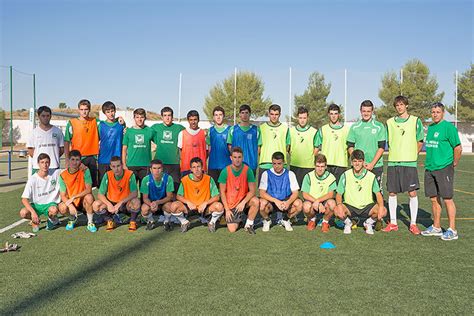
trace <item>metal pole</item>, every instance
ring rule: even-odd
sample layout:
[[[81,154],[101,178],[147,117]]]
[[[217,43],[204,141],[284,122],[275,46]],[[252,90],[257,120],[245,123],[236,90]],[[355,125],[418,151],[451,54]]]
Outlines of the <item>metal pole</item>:
[[[33,74],[33,107],[34,111],[33,116],[33,128],[37,127],[36,126],[36,121],[35,117],[36,113],[36,80],[35,74]]]
[[[178,103],[178,122],[180,122],[181,114],[181,102],[182,84],[182,73],[180,73],[179,76],[179,86]]]
[[[403,95],[402,85],[403,83],[403,68],[401,68],[400,71],[400,95]]]
[[[13,79],[12,81],[13,72],[13,68],[14,67],[10,66],[10,151],[13,152],[13,90],[12,85]]]
[[[292,119],[292,69],[293,68],[289,67],[289,115],[288,126],[291,127]]]
[[[458,72],[456,69],[455,76],[455,125],[457,128],[458,124]]]
[[[347,69],[344,69],[344,124],[346,123],[347,119],[347,85]]]
[[[237,96],[237,67],[235,67],[234,70],[234,105],[233,118],[233,122],[235,126],[236,124],[236,114]]]

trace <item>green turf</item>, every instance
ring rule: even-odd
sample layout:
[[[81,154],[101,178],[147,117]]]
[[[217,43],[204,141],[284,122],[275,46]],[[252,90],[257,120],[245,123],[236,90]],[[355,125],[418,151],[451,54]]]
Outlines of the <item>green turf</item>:
[[[382,314],[430,314],[441,313],[472,314],[473,304],[474,220],[459,220],[457,224],[460,237],[459,241],[445,242],[438,239],[410,235],[403,224],[398,232],[368,236],[359,227],[349,236],[334,228],[324,236],[320,231],[306,232],[303,222],[289,234],[280,227],[273,227],[269,233],[262,233],[260,227],[255,236],[250,236],[241,231],[231,235],[224,228],[211,235],[203,226],[195,227],[185,234],[177,232],[164,233],[160,227],[150,232],[141,227],[136,233],[129,233],[124,225],[111,233],[101,229],[95,234],[88,233],[82,225],[70,233],[62,227],[52,232],[40,231],[39,236],[28,240],[14,240],[8,236],[15,231],[30,229],[25,224],[0,235],[0,241],[18,242],[24,247],[17,253],[1,254],[0,266],[2,285],[0,292],[0,314],[24,313],[47,314],[105,313],[112,314],[225,314],[306,314],[313,312],[328,314]],[[20,190],[0,194],[1,212],[0,223],[1,228],[17,219]],[[473,193],[474,156],[464,156],[458,169],[466,172],[456,172],[456,189]],[[455,197],[459,218],[473,218],[472,195],[456,191]],[[420,197],[421,228],[430,224],[428,199]],[[318,245],[329,240],[337,246],[331,250],[321,250]],[[399,204],[406,204],[408,198],[399,196]]]

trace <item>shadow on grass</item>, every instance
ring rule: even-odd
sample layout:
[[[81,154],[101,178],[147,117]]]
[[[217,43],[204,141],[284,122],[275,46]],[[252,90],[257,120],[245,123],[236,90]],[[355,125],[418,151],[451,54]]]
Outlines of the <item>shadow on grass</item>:
[[[111,264],[115,264],[125,260],[139,252],[143,251],[153,246],[153,241],[169,237],[171,233],[151,231],[150,235],[139,240],[124,248],[120,248],[114,256],[104,258],[72,274],[65,277],[60,280],[41,289],[33,294],[23,298],[9,306],[3,306],[0,310],[0,315],[24,314],[34,312],[41,305],[45,303],[50,303],[57,298],[57,296],[62,294],[69,289],[74,287],[79,283],[84,282],[84,275],[88,276],[89,278],[93,278],[104,270],[109,268]]]
[[[410,226],[410,211],[409,204],[402,204],[400,209],[400,207],[397,208],[397,218],[400,220],[408,227]],[[419,208],[418,210],[417,219],[417,223],[421,224],[426,227],[430,226],[433,222],[431,217],[431,213],[426,211],[426,210]]]

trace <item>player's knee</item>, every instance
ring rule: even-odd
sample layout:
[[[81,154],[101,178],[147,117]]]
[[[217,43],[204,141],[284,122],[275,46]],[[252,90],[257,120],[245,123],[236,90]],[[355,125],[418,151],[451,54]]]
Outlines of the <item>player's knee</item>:
[[[65,215],[67,212],[67,207],[65,203],[60,203],[58,206],[59,213],[63,215]]]
[[[58,213],[58,207],[56,206],[50,206],[48,209],[48,215],[51,216],[56,216]]]
[[[22,208],[19,213],[20,217],[23,218],[27,218],[29,214],[29,211],[25,209],[27,208]]]
[[[336,202],[333,200],[331,199],[326,202],[327,209],[328,207],[330,211],[334,211],[334,210],[336,206]]]
[[[142,204],[141,207],[141,211],[142,215],[146,216],[146,214],[147,216],[150,210],[150,207],[146,204]]]
[[[264,199],[259,199],[259,207],[260,211],[265,211],[267,204],[268,206],[268,201]]]
[[[296,199],[293,203],[293,207],[295,207],[297,209],[301,210],[303,204],[301,200],[300,199]]]
[[[410,197],[416,197],[417,195],[417,191],[409,191],[408,194]]]
[[[140,209],[140,200],[137,198],[135,198],[130,201],[130,206],[133,210],[137,210]]]
[[[252,197],[250,201],[249,202],[249,206],[252,207],[258,207],[259,205],[259,199],[256,197]]]
[[[172,203],[170,202],[165,203],[162,207],[162,210],[165,212],[170,213],[171,211],[171,207]]]
[[[87,194],[84,198],[84,204],[87,205],[92,205],[94,203],[94,199],[92,195],[93,194]]]
[[[311,202],[305,201],[303,204],[303,212],[308,215],[311,212],[312,204]]]
[[[100,211],[100,210],[102,203],[101,201],[97,200],[93,202],[92,206],[94,211],[96,212]]]
[[[235,233],[237,230],[238,226],[234,224],[229,224],[228,223],[227,228],[230,233]]]

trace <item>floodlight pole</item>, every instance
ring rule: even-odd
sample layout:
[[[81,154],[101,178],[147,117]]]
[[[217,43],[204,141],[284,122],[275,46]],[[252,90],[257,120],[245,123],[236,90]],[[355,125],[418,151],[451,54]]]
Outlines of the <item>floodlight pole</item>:
[[[347,85],[347,69],[344,69],[344,124],[346,123],[347,119]]]
[[[289,115],[288,126],[291,127],[292,119],[292,67],[289,67]]]
[[[458,72],[456,69],[455,74],[455,125],[457,128],[458,124]]]
[[[236,113],[237,97],[236,92],[237,94],[237,67],[235,67],[234,70],[234,100],[233,122],[235,126],[236,124]]]
[[[37,127],[36,126],[36,122],[35,118],[36,112],[36,77],[34,73],[33,76],[33,128]]]
[[[182,84],[182,73],[180,73],[179,76],[179,83],[178,100],[178,122],[180,122],[181,114],[181,102]]]
[[[10,154],[13,153],[13,89],[12,85],[13,81],[12,79],[13,73],[13,68],[14,67],[10,66]]]

